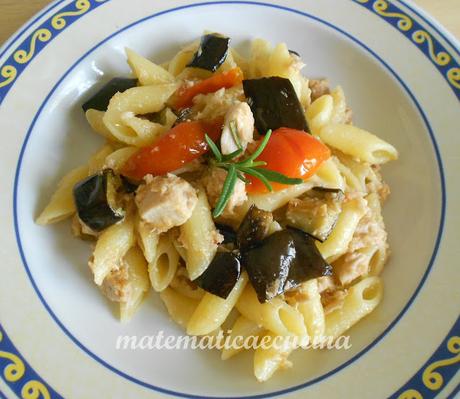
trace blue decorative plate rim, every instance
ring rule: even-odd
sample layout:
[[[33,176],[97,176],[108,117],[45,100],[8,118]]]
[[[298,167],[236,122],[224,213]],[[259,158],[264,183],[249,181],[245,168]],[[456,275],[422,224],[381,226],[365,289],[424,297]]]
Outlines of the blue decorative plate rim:
[[[116,35],[138,24],[161,15],[182,9],[209,5],[224,4],[240,4],[255,5],[275,8],[299,14],[317,21],[339,32],[362,47],[379,61],[399,82],[411,98],[422,116],[430,134],[438,163],[441,180],[442,198],[441,218],[439,227],[438,236],[430,263],[419,285],[408,303],[397,317],[378,338],[352,358],[335,369],[322,376],[302,384],[286,389],[266,394],[246,396],[240,398],[260,398],[271,397],[301,389],[318,382],[334,374],[348,365],[361,356],[379,342],[400,319],[410,306],[426,280],[436,255],[441,237],[444,223],[446,199],[446,192],[442,162],[433,132],[425,115],[418,102],[402,80],[382,59],[363,43],[338,27],[307,13],[294,9],[273,4],[251,1],[221,1],[198,3],[166,10],[146,17],[127,26],[112,34],[86,53],[64,74],[51,91],[37,113],[26,136],[19,158],[15,177],[14,196],[14,214],[15,228],[19,250],[28,275],[34,288],[43,304],[55,321],[74,343],[97,361],[118,374],[134,382],[157,391],[181,397],[194,398],[206,398],[172,391],[150,385],[129,376],[115,369],[93,354],[72,336],[56,317],[41,295],[34,281],[29,269],[23,252],[19,233],[16,204],[17,196],[17,187],[22,159],[29,137],[39,115],[50,97],[62,81],[74,68],[84,58],[98,47]],[[50,26],[56,29],[56,35],[62,30],[81,17],[109,0],[79,0],[68,4],[42,24],[40,28]],[[456,62],[452,56],[445,65],[438,65],[432,57],[439,53],[432,48],[445,50],[441,43],[436,39],[432,42],[440,46],[431,48],[428,44],[427,48],[419,47],[424,53],[437,67],[449,84],[459,99],[459,87],[452,83],[452,76],[448,76],[448,72],[452,67],[457,68],[458,63],[450,65],[450,61]],[[36,31],[20,44],[8,59],[0,68],[0,75],[5,77],[2,72],[10,59],[20,50],[24,50],[27,57],[34,41],[44,44],[36,46],[29,59],[24,62],[22,71],[29,63],[54,36],[42,42]],[[373,11],[373,3],[386,3],[392,16],[378,14],[397,29],[401,30],[397,19],[393,16],[396,11],[411,18],[389,1],[379,0],[351,0]],[[406,398],[418,396],[403,396],[409,394],[414,395],[421,394],[416,390],[421,388],[418,379],[419,372],[399,390],[392,397]],[[17,41],[20,36],[45,14],[65,0],[61,0],[48,8],[17,35],[2,52],[1,56],[9,50]],[[431,27],[459,53],[458,46],[452,44],[448,38],[415,10],[407,6],[413,12]],[[0,104],[19,75],[16,75],[12,81],[3,87],[0,80]],[[442,343],[437,350],[421,370],[432,361],[438,362],[447,359],[439,359],[437,354],[442,352]],[[456,333],[460,327],[459,318],[443,343],[448,341],[450,335]],[[59,17],[64,20],[64,25],[52,24],[52,20]],[[5,381],[18,396],[23,393],[18,390],[18,386],[12,385]],[[20,358],[21,356],[11,343],[9,349]],[[44,387],[49,387],[53,393],[53,397],[61,397],[44,382]],[[81,4],[88,4],[88,8],[81,7]],[[455,78],[453,83],[458,83]],[[6,91],[1,93],[6,86]],[[3,331],[3,337],[7,334]],[[406,5],[403,1],[399,3]]]

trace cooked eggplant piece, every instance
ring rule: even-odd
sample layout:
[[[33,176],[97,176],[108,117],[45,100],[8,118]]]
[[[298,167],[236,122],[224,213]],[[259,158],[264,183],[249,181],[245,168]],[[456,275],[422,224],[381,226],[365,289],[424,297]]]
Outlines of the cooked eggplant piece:
[[[314,240],[298,230],[286,229],[274,233],[264,239],[259,245],[244,252],[242,261],[257,295],[259,302],[263,303],[288,290],[294,288],[309,279],[332,274],[331,266],[326,263],[316,247]]]
[[[240,250],[243,251],[252,247],[258,244],[268,235],[273,219],[272,213],[260,209],[253,205],[252,205],[246,214],[237,232],[237,243]]]
[[[114,78],[105,85],[94,95],[82,105],[82,108],[85,113],[89,109],[95,109],[101,111],[106,111],[109,104],[111,98],[118,92],[123,92],[137,85],[138,81],[137,79],[127,78]]]
[[[124,210],[118,206],[117,193],[122,184],[121,179],[114,174],[112,170],[108,169],[89,177],[74,186],[73,193],[78,215],[81,221],[87,226],[94,231],[99,232],[123,219],[125,214]]]
[[[287,280],[285,284],[285,291],[294,288],[303,282],[313,278],[332,275],[332,267],[324,259],[315,244],[315,239],[297,229],[289,228],[287,230],[290,232],[295,244],[296,252],[296,266],[290,268]]]
[[[324,242],[328,237],[335,226],[342,208],[342,204],[344,197],[343,192],[339,189],[333,189],[317,187],[306,193],[303,197],[294,199],[289,201],[286,212],[286,219],[288,224],[301,230],[308,234],[320,242]]]
[[[295,261],[296,253],[294,241],[287,229],[274,233],[266,238],[261,244],[251,249],[245,251],[242,255],[243,264],[247,272],[252,285],[256,291],[259,302],[263,303],[284,292],[284,287],[291,267]]]
[[[226,299],[240,277],[241,271],[241,266],[239,256],[232,252],[217,252],[210,264],[203,274],[193,281],[193,282],[206,291],[222,298]]]
[[[128,194],[134,193],[137,189],[140,184],[141,183],[134,182],[130,179],[126,177],[121,175],[120,178],[121,178],[122,186],[118,191],[122,191]]]
[[[342,194],[343,196],[343,192],[341,189],[335,188],[321,187],[317,186],[319,187],[314,187],[311,189],[318,193],[329,193]]]
[[[237,234],[234,229],[230,226],[224,224],[216,223],[216,227],[220,234],[224,237],[224,242],[223,240],[222,244],[229,244],[236,243],[236,234]]]
[[[185,108],[181,109],[177,112],[176,113],[177,118],[175,122],[174,123],[173,127],[179,124],[190,120],[192,112],[192,108]]]
[[[255,126],[260,134],[265,134],[269,129],[274,130],[281,127],[291,128],[301,130],[308,131],[308,127],[303,110],[293,86],[289,79],[278,77],[271,77],[257,79],[243,80],[243,84],[244,92],[252,111],[255,121]]]
[[[161,110],[161,111],[143,114],[137,115],[139,118],[148,120],[151,122],[158,123],[163,125],[166,123],[167,107],[166,107]]]
[[[228,53],[230,39],[216,34],[209,34],[202,36],[200,46],[192,60],[186,67],[193,67],[207,70],[214,72],[222,65],[226,58]]]

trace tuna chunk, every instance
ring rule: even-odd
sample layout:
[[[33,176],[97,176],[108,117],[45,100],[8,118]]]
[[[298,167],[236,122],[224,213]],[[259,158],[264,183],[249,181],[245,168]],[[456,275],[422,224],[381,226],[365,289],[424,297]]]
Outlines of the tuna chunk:
[[[244,102],[239,102],[230,107],[226,114],[221,139],[221,150],[223,154],[229,154],[237,150],[238,146],[233,137],[231,124],[234,124],[238,139],[244,151],[246,149],[247,145],[253,141],[254,123],[254,118],[248,104]]]
[[[145,178],[146,184],[139,187],[137,191],[135,200],[138,208],[141,219],[149,225],[151,229],[158,233],[166,232],[173,227],[183,225],[191,216],[194,208],[197,202],[197,195],[195,189],[185,180],[169,173],[167,176],[159,176],[153,177],[149,175]]]
[[[328,81],[325,79],[313,79],[309,81],[309,87],[311,91],[311,102],[315,101],[315,100],[323,95],[328,94],[330,94],[330,90]]]
[[[103,293],[109,300],[117,302],[127,302],[131,291],[129,283],[129,275],[127,266],[123,265],[118,270],[112,270],[109,274],[104,280],[102,284],[101,289]]]

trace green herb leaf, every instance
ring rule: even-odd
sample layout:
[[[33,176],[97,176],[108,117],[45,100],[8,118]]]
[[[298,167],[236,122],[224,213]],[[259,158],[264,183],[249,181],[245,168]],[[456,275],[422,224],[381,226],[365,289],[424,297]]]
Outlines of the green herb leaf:
[[[239,171],[237,171],[237,175],[238,179],[239,179],[245,183],[248,183],[248,179],[245,178],[243,173],[242,173]]]
[[[227,204],[230,198],[235,186],[237,177],[236,169],[234,165],[230,165],[228,171],[227,176],[223,185],[221,195],[219,199],[213,212],[213,217],[216,218],[221,215]]]
[[[267,179],[270,181],[288,185],[294,185],[303,183],[303,180],[299,178],[291,178],[285,175],[275,171],[267,169],[259,168],[256,167],[251,170],[255,170],[261,174]]]
[[[227,175],[222,188],[221,194],[213,212],[213,217],[216,218],[221,215],[229,201],[233,192],[238,179],[246,183],[249,183],[244,174],[250,175],[255,177],[261,181],[269,191],[274,191],[270,182],[275,182],[290,185],[300,184],[304,180],[297,178],[291,178],[273,170],[265,169],[260,167],[268,164],[264,161],[256,161],[257,157],[261,154],[270,139],[272,131],[269,130],[255,152],[246,159],[239,162],[232,162],[232,160],[242,154],[243,150],[241,147],[237,150],[227,155],[223,155],[217,146],[209,136],[205,135],[206,140],[217,161],[211,161],[211,165],[221,168],[227,171]],[[235,125],[230,129],[235,130]]]
[[[238,156],[243,153],[243,149],[241,148],[242,149],[238,149],[231,153],[226,155],[223,155],[222,158],[221,162],[227,162]]]
[[[253,154],[251,154],[251,156],[244,161],[245,165],[243,166],[249,166],[245,164],[249,164],[255,160],[263,151],[266,146],[267,145],[272,133],[272,130],[268,130],[263,140],[259,146]]]
[[[273,189],[269,181],[263,174],[259,172],[255,169],[247,167],[241,167],[238,169],[242,171],[245,173],[253,176],[260,180],[266,187],[269,191],[273,191]]]
[[[252,168],[262,166],[266,166],[267,164],[267,162],[263,161],[254,161],[251,165]]]
[[[221,162],[222,160],[222,155],[220,151],[216,145],[212,140],[206,133],[205,135],[205,139],[207,143],[218,162]]]

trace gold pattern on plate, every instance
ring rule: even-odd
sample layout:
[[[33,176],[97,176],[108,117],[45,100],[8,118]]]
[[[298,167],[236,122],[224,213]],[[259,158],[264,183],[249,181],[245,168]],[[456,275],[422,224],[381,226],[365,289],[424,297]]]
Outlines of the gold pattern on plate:
[[[74,16],[78,16],[83,14],[87,12],[91,8],[91,4],[89,0],[76,0],[75,5],[76,11],[67,11],[57,14],[52,18],[51,23],[54,29],[60,30],[64,28],[67,24],[65,17]]]
[[[437,390],[441,388],[444,382],[442,375],[436,370],[443,367],[455,364],[460,362],[460,336],[453,336],[448,340],[447,344],[447,348],[449,352],[457,355],[450,358],[439,360],[434,362],[425,369],[422,375],[422,381],[426,387],[432,390]]]
[[[35,31],[32,36],[29,49],[28,51],[24,50],[25,49],[18,50],[14,53],[13,58],[16,62],[20,64],[24,64],[31,60],[35,54],[37,40],[42,42],[46,42],[50,40],[53,34],[46,28],[42,28]]]
[[[399,29],[403,31],[407,31],[411,29],[413,25],[411,18],[407,15],[399,12],[390,12],[386,11],[389,6],[388,2],[384,0],[378,0],[373,4],[373,8],[376,13],[382,16],[390,18],[398,18],[399,20],[397,24]]]
[[[49,392],[45,385],[40,382],[35,380],[31,380],[24,385],[21,391],[21,395],[23,399],[50,399],[51,397]]]
[[[422,44],[427,41],[430,58],[438,65],[441,66],[445,66],[450,62],[451,58],[449,54],[444,51],[435,52],[433,40],[431,36],[428,32],[422,30],[418,30],[412,34],[412,38],[416,44]]]
[[[398,397],[398,399],[423,399],[423,396],[417,390],[413,389],[408,389],[400,394]]]
[[[460,89],[460,68],[457,67],[449,69],[446,76],[451,84],[452,85]]]
[[[5,65],[0,71],[0,76],[6,79],[4,81],[0,81],[0,88],[3,87],[7,86],[13,82],[17,75],[17,69],[13,66],[9,65]]]

